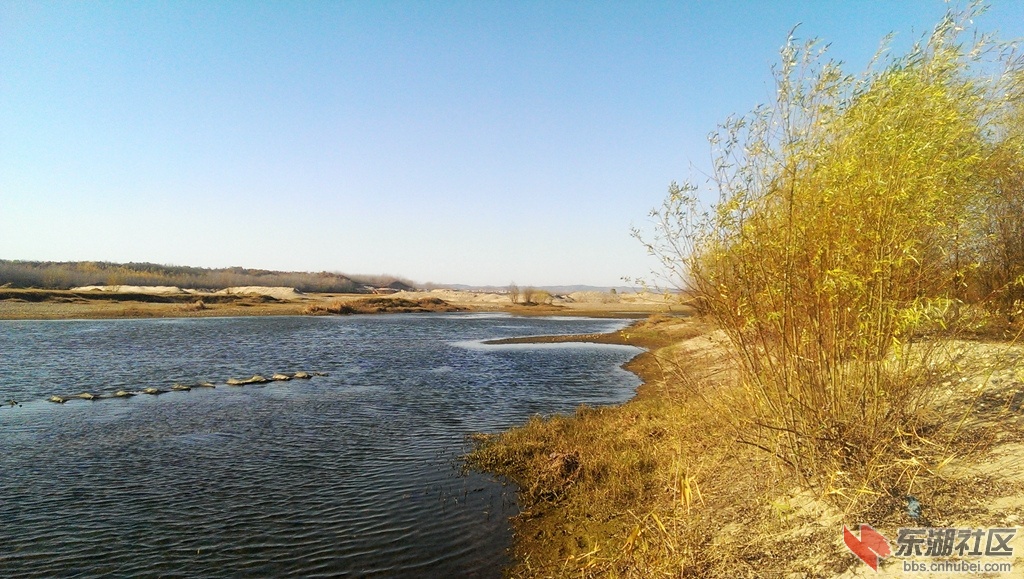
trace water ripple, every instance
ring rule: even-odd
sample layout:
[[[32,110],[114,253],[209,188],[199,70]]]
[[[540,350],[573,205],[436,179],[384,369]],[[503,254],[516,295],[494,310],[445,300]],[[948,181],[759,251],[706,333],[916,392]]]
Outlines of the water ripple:
[[[466,434],[504,429],[534,414],[573,410],[576,405],[616,403],[629,397],[637,379],[619,368],[636,350],[610,347],[496,348],[478,345],[481,340],[514,335],[605,331],[621,323],[604,320],[513,319],[506,316],[447,315],[331,318],[278,318],[48,322],[0,322],[0,400],[17,399],[23,406],[0,409],[0,546],[0,576],[156,576],[194,577],[267,576],[499,576],[509,538],[508,517],[515,514],[514,490],[480,474],[461,475],[457,458],[467,450]],[[238,388],[222,387],[146,397],[55,405],[44,401],[53,392],[104,392],[249,375],[255,370],[313,368],[329,372],[329,377]]]

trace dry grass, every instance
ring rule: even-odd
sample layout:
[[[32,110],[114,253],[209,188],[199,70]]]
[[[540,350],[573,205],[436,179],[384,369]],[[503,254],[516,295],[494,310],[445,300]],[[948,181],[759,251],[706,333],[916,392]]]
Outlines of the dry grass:
[[[124,294],[108,292],[79,292],[52,290],[12,290],[0,290],[0,319],[85,319],[139,317],[194,317],[217,316],[288,315],[297,315],[303,306],[303,302],[278,300],[265,296],[205,294],[201,297],[186,294],[173,296],[142,294]]]
[[[186,304],[181,305],[180,308],[183,311],[188,312],[192,312],[201,311],[209,309],[209,306],[205,304],[203,300],[199,299],[194,302]]]
[[[384,313],[452,312],[463,311],[463,308],[457,307],[437,298],[425,298],[414,300],[399,298],[377,297],[345,301],[336,300],[328,303],[316,303],[303,308],[302,313],[306,315],[324,315],[333,314],[338,315]]]
[[[579,408],[573,416],[536,417],[520,428],[483,438],[468,459],[468,466],[500,474],[519,484],[522,514],[517,516],[514,577],[730,577],[835,576],[857,562],[844,551],[837,528],[866,521],[881,529],[912,523],[904,513],[907,493],[920,499],[932,524],[942,524],[983,513],[978,487],[1000,494],[1016,492],[994,476],[966,476],[967,469],[1005,432],[1012,432],[1024,392],[1014,368],[1022,356],[1016,347],[947,341],[944,354],[956,359],[965,380],[949,380],[927,407],[927,423],[950,430],[944,444],[935,444],[935,432],[911,431],[885,443],[891,453],[873,457],[873,490],[853,502],[843,473],[833,471],[834,481],[820,488],[809,488],[804,478],[766,451],[742,441],[750,421],[739,420],[750,408],[725,336],[693,320],[659,317],[622,332],[663,347],[633,363],[646,382],[634,400],[620,407]],[[1004,368],[995,374],[983,369]]]
[[[718,391],[727,387],[728,367],[718,352],[696,343],[704,337],[686,339],[677,347],[667,347],[643,361],[641,371],[649,380],[636,399],[621,407],[579,408],[574,416],[536,417],[520,428],[484,440],[469,458],[469,465],[506,476],[519,484],[523,511],[517,520],[517,564],[512,576],[565,576],[578,573],[588,576],[654,577],[659,576],[710,576],[727,568],[733,577],[739,569],[761,569],[763,556],[755,543],[739,547],[728,536],[737,524],[761,526],[770,520],[771,510],[761,498],[787,478],[759,453],[736,442],[726,416],[709,410],[703,396],[692,395],[698,383]],[[658,320],[655,324],[693,329],[694,323]],[[641,324],[631,330],[638,335],[652,332],[649,325]],[[727,541],[731,548],[715,548],[714,542]]]

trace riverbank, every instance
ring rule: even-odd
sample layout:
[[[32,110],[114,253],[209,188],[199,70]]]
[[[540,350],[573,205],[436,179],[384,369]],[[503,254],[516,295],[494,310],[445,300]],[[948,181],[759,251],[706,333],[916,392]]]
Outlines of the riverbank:
[[[446,290],[402,292],[381,296],[362,294],[308,293],[290,297],[280,293],[187,293],[165,294],[139,291],[125,292],[22,289],[0,289],[0,319],[94,319],[117,318],[268,316],[282,315],[452,311],[504,312],[516,315],[610,317],[638,318],[657,312],[679,311],[681,307],[667,297],[655,294],[634,294],[623,296],[579,296],[575,299],[566,296],[547,304],[532,305],[512,304],[506,295]]]
[[[1016,527],[1024,517],[1024,387],[1019,369],[1024,350],[1005,343],[959,342],[954,346],[975,362],[964,366],[995,368],[982,374],[965,372],[964,381],[950,386],[948,403],[934,408],[939,419],[964,421],[957,447],[936,464],[903,464],[904,472],[924,514],[913,520],[908,513],[905,488],[864,500],[858,507],[841,510],[841,484],[813,492],[763,450],[742,442],[743,415],[736,409],[742,393],[725,337],[695,318],[655,316],[613,334],[575,337],[582,340],[632,344],[650,349],[625,366],[644,380],[634,399],[618,407],[579,408],[573,416],[535,417],[523,426],[497,435],[483,436],[467,460],[469,467],[495,473],[518,484],[521,514],[514,519],[513,577],[579,576],[808,577],[860,576],[874,572],[845,549],[841,531],[843,523],[854,529],[866,522],[893,540],[899,527]],[[1024,567],[1024,541],[1016,537],[1014,565]],[[570,337],[520,339],[520,341],[563,341]]]

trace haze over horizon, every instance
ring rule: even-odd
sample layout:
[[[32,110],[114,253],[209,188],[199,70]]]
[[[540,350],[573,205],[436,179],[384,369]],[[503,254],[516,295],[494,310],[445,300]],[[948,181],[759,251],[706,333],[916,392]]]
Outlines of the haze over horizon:
[[[821,37],[852,74],[862,72],[885,35],[895,31],[897,53],[932,28],[949,6],[939,0],[903,2],[525,3],[486,2],[274,3],[71,3],[11,2],[0,4],[0,258],[21,260],[147,262],[205,267],[239,266],[275,270],[395,274],[423,283],[621,286],[621,278],[646,276],[655,264],[629,235],[630,225],[642,226],[673,180],[701,179],[711,164],[706,135],[730,114],[743,114],[772,97],[771,67],[794,24],[800,38]],[[977,25],[1006,39],[1024,36],[1024,3],[995,2]]]

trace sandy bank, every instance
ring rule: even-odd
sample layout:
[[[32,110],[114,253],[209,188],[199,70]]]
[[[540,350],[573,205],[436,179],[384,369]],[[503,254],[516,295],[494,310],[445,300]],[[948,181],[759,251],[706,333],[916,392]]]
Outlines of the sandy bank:
[[[282,300],[292,300],[303,299],[307,295],[291,287],[274,287],[252,286],[242,286],[238,287],[231,287],[211,293],[219,294],[234,295],[256,295],[267,296]]]
[[[231,287],[214,291],[194,289],[184,289],[174,286],[146,286],[124,285],[92,285],[72,288],[70,292],[104,292],[112,294],[137,294],[175,296],[190,295],[200,297],[214,295],[256,295],[267,296],[282,300],[302,299],[305,294],[291,287],[247,286]]]
[[[400,292],[385,296],[374,296],[366,294],[337,294],[303,293],[287,287],[241,287],[211,292],[184,290],[171,286],[85,286],[71,290],[0,289],[0,319],[93,319],[102,318],[300,315],[304,313],[322,313],[346,309],[337,305],[359,300],[392,299],[423,303],[438,299],[462,311],[485,311],[504,312],[520,315],[556,315],[610,317],[640,317],[653,312],[682,310],[678,304],[661,296],[631,295],[618,302],[584,301],[525,306],[511,304],[507,296],[501,294],[447,290],[424,292]],[[373,306],[374,311],[401,311],[402,307]],[[432,311],[452,311],[433,306]]]
[[[634,400],[617,407],[581,408],[573,415],[531,419],[527,424],[497,435],[480,435],[478,448],[467,458],[469,466],[509,478],[518,485],[521,514],[513,520],[515,566],[508,571],[511,577],[580,576],[650,577],[655,576],[731,577],[868,577],[876,574],[848,551],[842,542],[841,527],[869,523],[894,542],[899,527],[1017,527],[1024,519],[1024,430],[1024,378],[1017,361],[1024,359],[1024,347],[1004,343],[958,342],[952,345],[969,357],[997,363],[996,372],[969,375],[963,382],[950,386],[947,410],[966,418],[966,425],[977,437],[941,466],[917,470],[913,493],[923,506],[925,520],[908,519],[904,494],[878,501],[866,512],[842,513],[828,496],[804,491],[792,473],[782,469],[764,451],[737,441],[727,413],[715,410],[739,387],[725,336],[693,318],[657,316],[612,334],[523,338],[516,342],[588,341],[631,344],[651,349],[626,365],[644,380]],[[1014,539],[1016,570],[1024,564],[1024,537]],[[893,558],[880,571],[898,572],[901,560]]]
[[[187,291],[175,286],[144,286],[122,285],[92,285],[72,288],[70,292],[100,292],[130,294],[165,295],[180,295],[188,293]]]

